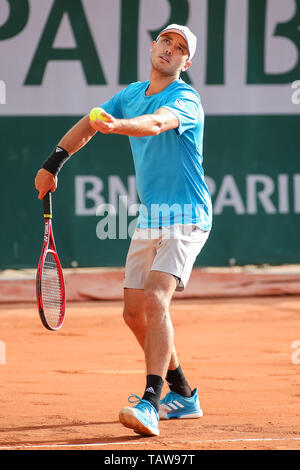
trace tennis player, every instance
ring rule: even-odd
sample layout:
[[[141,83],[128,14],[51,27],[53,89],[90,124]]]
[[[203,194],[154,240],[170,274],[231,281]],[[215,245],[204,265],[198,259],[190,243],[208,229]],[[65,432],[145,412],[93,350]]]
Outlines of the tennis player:
[[[126,261],[124,287],[124,319],[144,351],[146,366],[146,382],[142,399],[135,395],[129,396],[129,402],[137,404],[121,409],[119,416],[121,423],[138,433],[146,435],[159,435],[158,419],[187,418],[197,418],[202,416],[197,388],[192,389],[182,370],[174,345],[174,333],[169,311],[170,303],[175,290],[183,290],[187,283],[195,260],[208,238],[212,222],[211,198],[204,179],[202,150],[204,119],[204,113],[198,93],[180,78],[181,72],[188,70],[196,49],[197,37],[185,26],[173,24],[165,28],[151,46],[151,68],[149,81],[133,83],[102,104],[106,121],[91,122],[88,115],[82,118],[61,140],[36,175],[35,184],[41,200],[49,190],[54,191],[57,185],[57,175],[63,164],[98,132],[105,134],[119,134],[129,136],[135,166],[137,190],[141,203],[136,229],[132,238]],[[168,383],[170,392],[161,400],[164,380]]]

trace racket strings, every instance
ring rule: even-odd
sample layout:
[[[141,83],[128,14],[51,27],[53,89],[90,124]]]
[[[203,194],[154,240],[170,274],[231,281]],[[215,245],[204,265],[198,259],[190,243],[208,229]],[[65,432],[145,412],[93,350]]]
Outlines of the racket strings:
[[[52,253],[48,252],[46,255],[43,269],[42,274],[41,284],[42,298],[45,316],[47,320],[48,324],[54,328],[58,327],[60,323],[63,312],[62,308],[63,304],[63,297],[62,280],[60,274],[60,272],[55,259]]]

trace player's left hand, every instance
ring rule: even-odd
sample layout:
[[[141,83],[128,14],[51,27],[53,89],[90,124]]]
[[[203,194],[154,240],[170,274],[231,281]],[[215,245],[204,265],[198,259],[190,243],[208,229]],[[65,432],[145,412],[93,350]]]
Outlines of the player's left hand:
[[[111,115],[102,110],[101,113],[104,119],[98,119],[95,121],[91,121],[90,119],[90,124],[93,129],[100,132],[104,134],[107,134],[115,132],[117,128],[118,119],[115,118]]]

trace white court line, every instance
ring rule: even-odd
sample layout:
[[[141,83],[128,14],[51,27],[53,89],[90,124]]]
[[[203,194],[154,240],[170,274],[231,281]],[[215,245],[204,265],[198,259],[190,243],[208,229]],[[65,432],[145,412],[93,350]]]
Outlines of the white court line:
[[[135,445],[152,445],[154,441],[128,441],[124,442],[93,443],[69,444],[31,445],[22,444],[11,446],[0,446],[0,450],[25,449],[54,448],[60,448],[83,447],[101,447],[106,446]],[[220,443],[227,443],[250,442],[261,442],[296,441],[300,441],[300,437],[284,437],[280,438],[275,437],[271,438],[246,438],[224,439],[193,440],[187,441],[188,440],[180,441],[181,444],[197,444]],[[176,444],[179,442],[172,440],[163,440],[164,443]]]

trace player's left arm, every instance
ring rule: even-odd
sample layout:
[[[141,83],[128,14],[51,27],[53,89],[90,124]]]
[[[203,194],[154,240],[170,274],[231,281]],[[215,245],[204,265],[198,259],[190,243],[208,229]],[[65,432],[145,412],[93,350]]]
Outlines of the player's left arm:
[[[158,135],[168,130],[177,128],[179,124],[178,118],[170,111],[164,108],[160,108],[152,114],[143,115],[128,119],[117,119],[105,112],[103,112],[106,121],[97,120],[96,122],[90,122],[90,124],[94,129],[104,134],[120,134],[134,137],[153,136]]]

